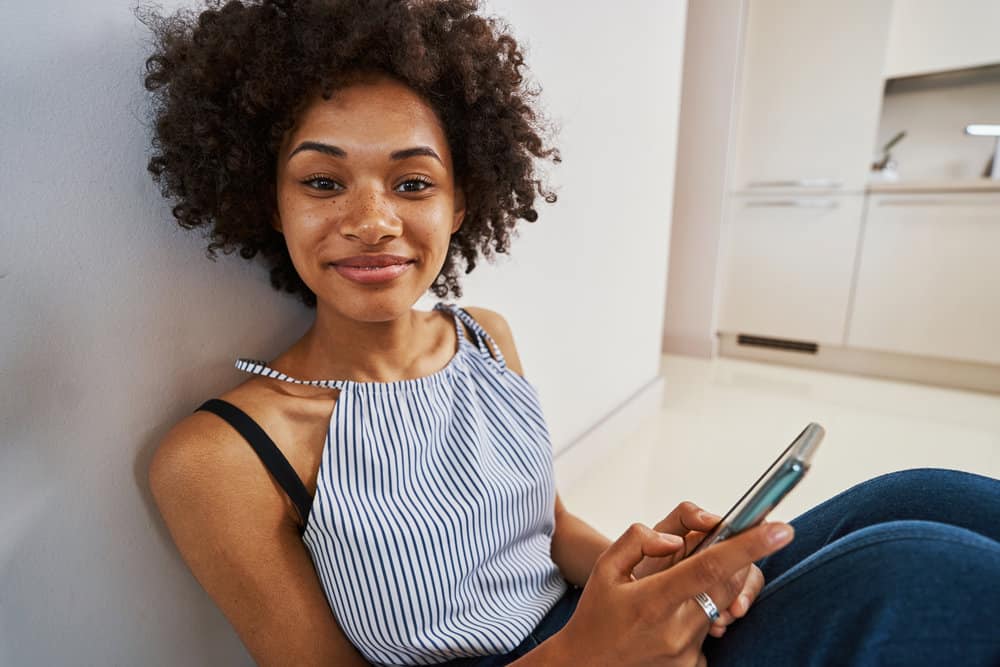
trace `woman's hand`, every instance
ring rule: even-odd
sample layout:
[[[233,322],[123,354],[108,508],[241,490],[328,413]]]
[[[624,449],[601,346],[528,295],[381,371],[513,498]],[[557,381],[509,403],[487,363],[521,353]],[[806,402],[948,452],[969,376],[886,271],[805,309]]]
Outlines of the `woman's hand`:
[[[721,519],[718,515],[707,512],[692,502],[688,501],[680,504],[662,520],[653,527],[655,531],[678,536],[684,540],[682,550],[680,542],[676,548],[658,555],[647,555],[632,572],[636,579],[640,579],[670,567],[684,558],[700,541],[705,534],[714,528]],[[724,610],[720,607],[720,619],[710,627],[709,633],[714,637],[720,637],[724,634],[726,627],[736,619],[744,616],[762,589],[765,582],[762,572],[753,564],[733,575],[733,584],[739,586],[740,593],[728,608]]]
[[[720,620],[710,626],[709,634],[716,638],[722,637],[728,625],[738,618],[742,618],[747,612],[764,586],[765,580],[761,570],[752,563],[749,567],[734,576],[737,581],[742,580],[742,588],[737,596],[725,611],[720,611]]]
[[[566,663],[577,665],[660,665],[687,667],[705,664],[701,646],[709,628],[708,617],[693,597],[705,591],[722,610],[731,606],[743,588],[734,584],[734,574],[748,569],[753,562],[778,550],[791,541],[794,529],[786,524],[773,523],[755,527],[663,570],[638,579],[632,575],[633,570],[647,555],[662,558],[669,549],[680,550],[677,537],[670,538],[641,524],[634,524],[599,557],[573,615],[564,628],[552,638]]]
[[[666,569],[683,559],[698,543],[705,534],[715,527],[722,517],[705,511],[692,502],[687,501],[680,504],[663,519],[653,527],[654,531],[675,535],[683,539],[682,547],[666,554],[646,557],[636,567],[634,571],[636,578],[641,578]]]

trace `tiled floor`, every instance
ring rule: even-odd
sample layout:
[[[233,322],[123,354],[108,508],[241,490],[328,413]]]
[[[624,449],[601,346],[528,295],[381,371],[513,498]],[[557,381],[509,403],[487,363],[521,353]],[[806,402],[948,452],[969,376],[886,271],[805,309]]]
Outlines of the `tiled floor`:
[[[820,423],[828,432],[806,477],[771,516],[785,521],[849,486],[880,473],[915,467],[947,467],[1000,478],[1000,396],[722,358],[708,360],[668,355],[663,358],[664,398],[662,409],[639,426],[635,434],[615,447],[559,493],[568,508],[614,539],[635,520],[652,525],[682,500],[691,500],[714,512],[723,513],[811,420]]]

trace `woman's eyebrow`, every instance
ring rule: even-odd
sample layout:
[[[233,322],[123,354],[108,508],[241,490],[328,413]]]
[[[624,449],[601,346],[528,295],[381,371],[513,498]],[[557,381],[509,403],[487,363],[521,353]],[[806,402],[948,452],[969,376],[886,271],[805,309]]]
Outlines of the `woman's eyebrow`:
[[[340,158],[347,158],[347,152],[337,146],[311,141],[305,141],[298,145],[289,155],[288,160],[298,153],[303,151],[310,150],[315,151]]]
[[[333,145],[312,141],[305,141],[298,145],[290,154],[288,158],[290,160],[295,155],[300,152],[309,150],[318,152],[340,158],[346,158],[348,153],[341,148]],[[438,154],[430,146],[415,146],[417,147],[408,148],[395,151],[390,154],[390,159],[395,160],[401,160],[417,156],[426,156],[434,158],[443,164],[443,162]]]
[[[431,148],[427,146],[420,146],[416,147],[395,151],[389,155],[391,160],[402,160],[410,157],[419,156],[426,156],[434,158],[443,164],[443,162],[437,153]]]

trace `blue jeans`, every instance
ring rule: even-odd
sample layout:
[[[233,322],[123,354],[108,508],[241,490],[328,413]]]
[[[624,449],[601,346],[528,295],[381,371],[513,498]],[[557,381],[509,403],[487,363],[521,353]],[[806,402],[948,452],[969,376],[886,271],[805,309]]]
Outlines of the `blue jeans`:
[[[757,563],[768,582],[746,616],[730,625],[723,638],[706,638],[703,649],[710,666],[916,665],[963,667],[1000,666],[1000,480],[951,470],[917,469],[884,475],[854,486],[793,520],[797,536],[787,548]],[[560,630],[572,615],[582,590],[571,588],[519,646],[506,655],[454,660],[445,665],[489,667],[511,663]]]

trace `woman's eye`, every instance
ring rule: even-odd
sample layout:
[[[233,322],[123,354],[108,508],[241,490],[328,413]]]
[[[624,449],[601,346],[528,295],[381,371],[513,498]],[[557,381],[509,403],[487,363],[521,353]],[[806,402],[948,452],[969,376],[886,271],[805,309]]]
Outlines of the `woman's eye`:
[[[421,178],[411,178],[399,184],[396,189],[401,192],[420,192],[434,185],[429,180]]]
[[[342,188],[342,186],[331,178],[319,176],[315,176],[302,181],[302,183],[316,190],[329,191],[337,190]]]

